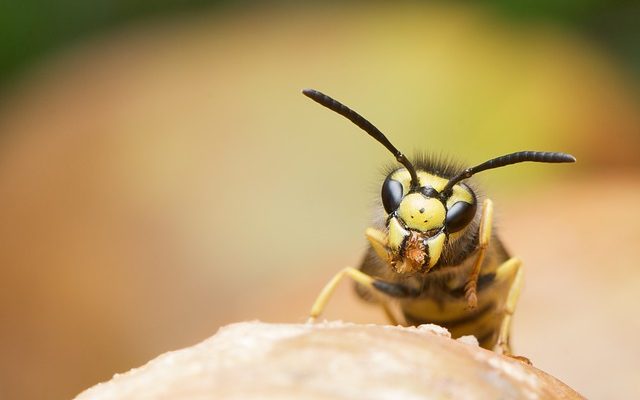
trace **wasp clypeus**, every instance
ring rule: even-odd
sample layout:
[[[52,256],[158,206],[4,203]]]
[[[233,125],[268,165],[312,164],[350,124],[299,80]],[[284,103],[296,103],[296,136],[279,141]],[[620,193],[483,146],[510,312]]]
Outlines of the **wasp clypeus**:
[[[479,172],[525,161],[551,163],[575,162],[575,157],[566,153],[523,151],[497,157],[470,168],[464,168],[449,162],[426,157],[419,157],[411,161],[392,144],[382,132],[359,114],[332,98],[316,90],[306,89],[302,94],[347,118],[374,138],[393,154],[401,166],[391,169],[382,184],[380,212],[382,216],[378,225],[365,230],[370,246],[359,269],[349,267],[342,269],[322,290],[312,307],[309,320],[314,320],[321,314],[338,283],[347,276],[355,281],[357,293],[363,298],[380,304],[391,323],[411,325],[434,323],[448,328],[453,337],[474,334],[482,347],[510,355],[509,337],[511,321],[522,283],[521,260],[510,256],[500,240],[492,231],[493,203],[487,197],[479,207],[478,194],[468,179]],[[399,304],[400,315],[395,315],[392,304]]]

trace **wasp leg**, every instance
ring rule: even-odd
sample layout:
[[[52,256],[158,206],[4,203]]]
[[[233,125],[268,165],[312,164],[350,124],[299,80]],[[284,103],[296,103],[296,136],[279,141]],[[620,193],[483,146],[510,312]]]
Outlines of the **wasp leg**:
[[[510,334],[513,314],[523,285],[523,270],[521,261],[516,258],[511,258],[501,265],[496,271],[496,279],[499,281],[511,282],[503,311],[504,316],[499,329],[498,338],[495,347],[495,351],[526,363],[531,364],[531,362],[525,357],[513,355],[511,352],[510,339]]]
[[[381,301],[380,300],[380,304],[389,323],[394,326],[401,325],[389,306],[389,305],[385,300]]]
[[[314,322],[317,318],[324,310],[330,298],[340,282],[346,277],[350,278],[369,289],[375,293],[375,289],[388,294],[393,293],[398,297],[408,297],[400,295],[403,293],[414,293],[410,289],[398,284],[382,281],[374,278],[353,267],[346,267],[339,272],[327,283],[318,296],[312,306],[309,318],[307,322]],[[393,314],[386,301],[381,299],[380,303],[386,316],[392,324],[397,325],[398,321]]]
[[[465,285],[465,298],[470,309],[473,309],[477,307],[477,284],[482,264],[484,260],[485,254],[488,247],[491,236],[493,213],[493,204],[490,199],[486,199],[483,203],[482,214],[480,222],[478,251],[476,259],[466,284]]]
[[[365,231],[365,235],[371,246],[377,255],[384,261],[389,262],[390,258],[389,252],[387,246],[387,239],[385,233],[377,229],[373,228],[369,228]]]

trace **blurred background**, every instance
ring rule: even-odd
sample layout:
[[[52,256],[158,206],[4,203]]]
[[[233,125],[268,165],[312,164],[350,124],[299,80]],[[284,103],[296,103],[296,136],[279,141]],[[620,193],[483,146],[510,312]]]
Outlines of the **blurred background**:
[[[636,307],[640,298],[640,272],[636,245],[640,242],[640,6],[634,1],[537,2],[332,2],[324,3],[181,0],[46,1],[0,1],[0,399],[64,399],[165,352],[202,341],[224,324],[250,319],[301,323],[320,288],[340,267],[358,264],[365,248],[364,236],[390,154],[349,122],[301,96],[304,87],[320,89],[362,112],[407,153],[422,151],[446,154],[469,164],[518,149],[565,151],[578,156],[578,164],[557,166],[524,164],[481,174],[477,181],[495,202],[500,233],[509,249],[525,261],[526,282],[514,323],[514,349],[589,398],[631,398],[640,396],[640,321]],[[385,323],[378,309],[359,303],[345,284],[325,312],[328,319]]]

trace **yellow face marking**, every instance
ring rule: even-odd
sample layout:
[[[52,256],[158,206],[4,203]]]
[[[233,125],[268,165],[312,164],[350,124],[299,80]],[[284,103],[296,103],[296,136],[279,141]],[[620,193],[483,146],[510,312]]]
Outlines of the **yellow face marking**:
[[[424,232],[443,226],[446,215],[446,210],[444,206],[438,199],[432,198],[427,198],[419,193],[411,193],[403,198],[398,209],[398,216],[403,220],[407,227]]]
[[[399,221],[395,218],[391,218],[389,222],[388,245],[391,250],[398,252],[403,242],[405,237],[409,236],[410,232],[403,228]]]
[[[429,269],[433,267],[438,261],[441,255],[446,239],[446,235],[442,232],[433,237],[427,240],[427,244],[429,253],[429,266],[428,264]]]

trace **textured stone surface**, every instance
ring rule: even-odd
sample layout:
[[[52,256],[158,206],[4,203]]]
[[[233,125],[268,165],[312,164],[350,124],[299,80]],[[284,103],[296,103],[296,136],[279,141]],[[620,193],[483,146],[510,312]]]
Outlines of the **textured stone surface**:
[[[262,399],[267,398],[290,399],[499,399],[582,399],[580,395],[556,379],[532,367],[478,347],[472,337],[453,341],[446,330],[434,325],[426,325],[416,328],[350,324],[335,322],[312,325],[247,322],[222,327],[216,335],[194,346],[162,355],[139,368],[114,376],[111,381],[99,384],[80,394],[75,400],[136,399]]]

